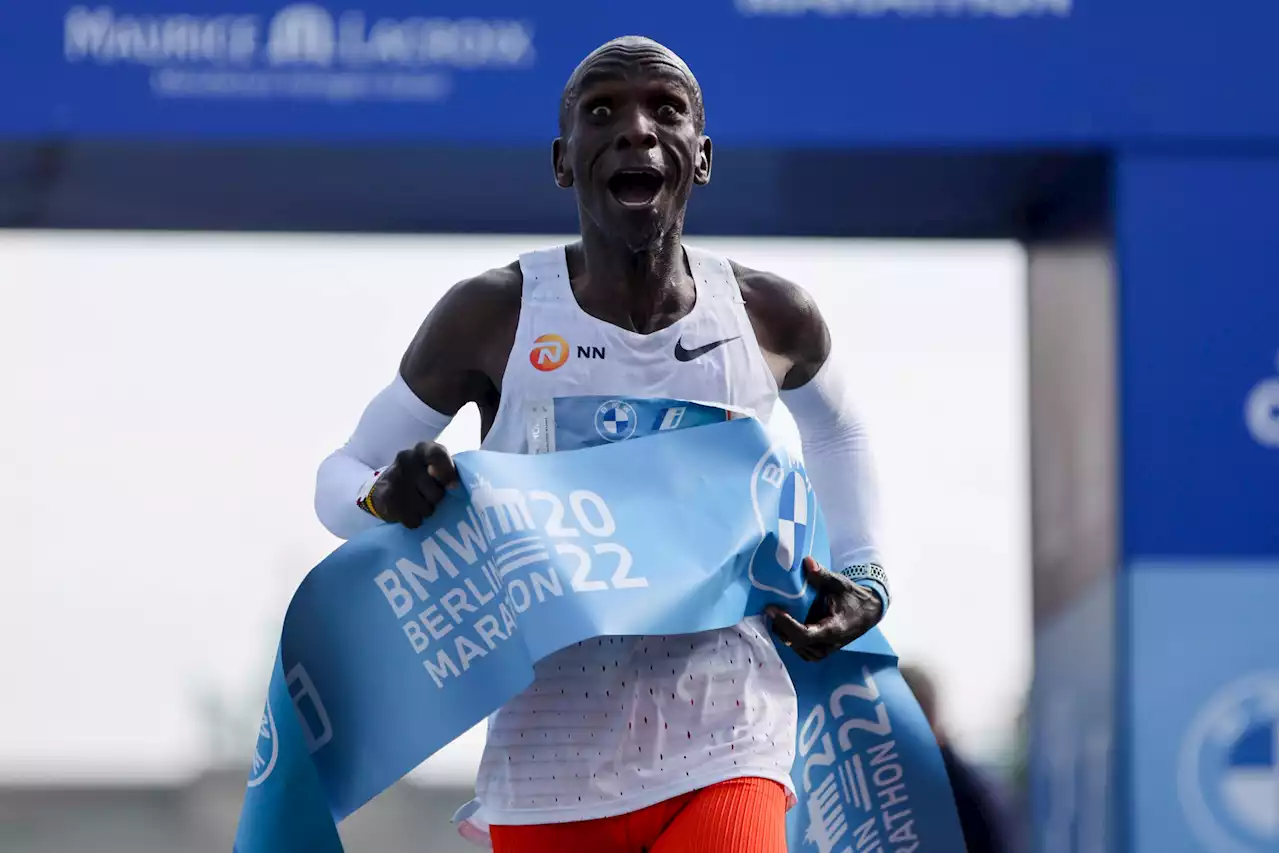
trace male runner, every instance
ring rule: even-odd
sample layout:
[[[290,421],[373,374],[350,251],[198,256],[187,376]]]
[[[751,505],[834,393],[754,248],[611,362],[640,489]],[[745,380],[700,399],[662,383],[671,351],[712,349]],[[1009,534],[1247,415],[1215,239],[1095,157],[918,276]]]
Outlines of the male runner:
[[[779,396],[799,425],[807,471],[828,520],[835,573],[806,559],[806,579],[819,595],[803,625],[778,609],[723,630],[673,637],[622,637],[573,645],[538,663],[534,684],[492,717],[476,790],[496,853],[589,851],[783,853],[796,729],[796,694],[763,623],[806,660],[818,660],[862,635],[880,620],[889,599],[874,532],[874,495],[864,432],[831,361],[828,329],[809,295],[790,281],[681,245],[686,204],[692,189],[710,179],[712,159],[699,84],[681,58],[652,40],[626,36],[595,49],[573,72],[563,92],[553,165],[557,185],[576,191],[582,240],[535,253],[455,285],[431,311],[404,356],[396,379],[370,402],[349,442],[321,463],[315,505],[325,527],[344,539],[383,522],[418,528],[457,477],[447,450],[434,441],[460,407],[475,402],[481,413],[484,449],[530,453],[525,421],[528,405],[553,398],[603,395],[690,400],[746,410],[765,422]],[[578,346],[603,358],[579,358]]]

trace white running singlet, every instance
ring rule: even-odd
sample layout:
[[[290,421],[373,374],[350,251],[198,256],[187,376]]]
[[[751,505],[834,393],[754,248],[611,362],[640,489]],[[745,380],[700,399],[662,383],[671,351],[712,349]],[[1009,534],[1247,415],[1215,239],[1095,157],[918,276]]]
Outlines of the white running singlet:
[[[588,820],[628,813],[721,781],[746,776],[766,777],[790,788],[796,721],[796,693],[761,617],[752,617],[729,629],[669,637],[616,637],[591,640],[564,649],[538,663],[534,684],[492,716],[477,785],[480,815],[490,825],[526,825]],[[689,315],[651,335],[631,332],[591,317],[580,308],[571,290],[564,246],[522,255],[523,297],[516,337],[502,383],[499,412],[482,446],[487,450],[528,453],[527,419],[551,398],[575,396],[658,397],[720,405],[748,411],[766,424],[779,391],[757,342],[729,261],[694,249],[685,250],[697,286],[696,301]]]

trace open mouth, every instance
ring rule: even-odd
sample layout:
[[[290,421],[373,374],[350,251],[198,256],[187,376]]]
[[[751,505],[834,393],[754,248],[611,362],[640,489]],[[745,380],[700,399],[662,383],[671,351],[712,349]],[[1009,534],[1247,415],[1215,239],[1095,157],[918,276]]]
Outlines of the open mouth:
[[[664,182],[663,176],[657,171],[652,169],[622,169],[608,179],[608,188],[617,201],[624,206],[643,206],[651,203],[661,190]]]

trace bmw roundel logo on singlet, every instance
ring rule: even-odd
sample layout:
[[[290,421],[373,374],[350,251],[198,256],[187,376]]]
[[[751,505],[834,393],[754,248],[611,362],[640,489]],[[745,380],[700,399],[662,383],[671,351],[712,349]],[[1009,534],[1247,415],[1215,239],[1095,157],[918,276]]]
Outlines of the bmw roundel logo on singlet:
[[[813,545],[817,508],[812,489],[802,466],[780,445],[775,445],[758,462],[752,476],[751,491],[753,507],[764,537],[753,555],[749,571],[749,579],[756,588],[788,598],[802,599],[806,586],[802,570],[803,559],[810,554]]]
[[[595,427],[599,435],[607,441],[614,442],[628,439],[636,432],[638,420],[637,414],[634,408],[626,402],[619,400],[610,400],[601,404],[598,408],[595,415]]]

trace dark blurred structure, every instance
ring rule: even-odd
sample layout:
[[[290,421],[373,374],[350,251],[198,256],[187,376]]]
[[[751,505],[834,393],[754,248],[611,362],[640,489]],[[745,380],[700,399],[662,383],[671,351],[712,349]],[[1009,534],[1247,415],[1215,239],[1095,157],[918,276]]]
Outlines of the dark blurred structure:
[[[79,140],[55,143],[5,142],[0,135],[0,227],[31,228],[433,233],[571,233],[577,231],[577,212],[570,195],[553,185],[547,144],[515,148],[490,144],[463,147],[414,145],[321,147],[297,142],[269,146],[199,142]],[[1027,238],[1044,230],[1104,221],[1107,214],[1107,160],[1103,151],[1046,148],[1010,151],[981,147],[945,151],[841,150],[780,150],[727,147],[716,152],[716,181],[694,194],[689,221],[696,232],[729,235]]]

